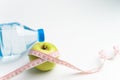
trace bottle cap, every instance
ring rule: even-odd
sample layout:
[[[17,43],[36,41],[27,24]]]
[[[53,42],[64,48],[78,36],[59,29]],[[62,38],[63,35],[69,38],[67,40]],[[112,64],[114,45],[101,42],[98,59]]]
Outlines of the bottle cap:
[[[45,40],[44,31],[43,29],[38,29],[38,40],[39,42],[43,42]]]

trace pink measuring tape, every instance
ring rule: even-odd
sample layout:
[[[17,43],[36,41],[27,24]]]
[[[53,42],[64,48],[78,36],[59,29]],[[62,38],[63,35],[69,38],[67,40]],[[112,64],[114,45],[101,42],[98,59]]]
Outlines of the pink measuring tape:
[[[102,58],[103,62],[101,62],[99,66],[96,68],[94,68],[90,70],[85,71],[67,62],[60,59],[54,57],[58,56],[59,53],[57,52],[55,52],[51,54],[50,55],[46,54],[43,53],[38,51],[30,50],[29,55],[33,55],[37,57],[39,57],[39,58],[34,60],[30,62],[15,70],[7,74],[2,77],[0,77],[0,80],[8,80],[21,73],[26,70],[30,69],[47,61],[57,63],[55,64],[60,64],[70,68],[73,69],[77,70],[77,72],[78,70],[80,74],[90,74],[95,73],[99,71],[101,70],[99,69],[101,69],[103,65],[106,60],[110,60],[114,58],[118,53],[119,55],[119,49],[117,47],[113,47],[113,49],[114,55],[111,57],[109,57],[105,56],[104,51],[102,50],[99,52],[100,56],[100,61]]]

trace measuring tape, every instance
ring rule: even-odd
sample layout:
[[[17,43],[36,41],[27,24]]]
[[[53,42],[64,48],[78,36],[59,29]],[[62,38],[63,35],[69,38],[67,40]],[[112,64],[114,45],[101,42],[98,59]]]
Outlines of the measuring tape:
[[[72,69],[74,69],[78,71],[79,71],[80,74],[90,74],[95,73],[99,71],[100,71],[100,70],[103,66],[103,65],[106,60],[110,60],[114,59],[114,58],[119,52],[118,48],[117,47],[113,47],[113,49],[114,55],[110,57],[105,56],[104,51],[102,50],[99,52],[100,56],[100,58],[98,59],[102,60],[102,61],[98,67],[96,68],[95,68],[85,71],[67,62],[63,60],[56,58],[54,57],[57,57],[59,53],[60,52],[56,52],[49,54],[50,55],[40,52],[41,51],[30,50],[29,55],[32,55],[38,57],[38,58],[30,62],[15,70],[7,74],[0,78],[0,80],[8,80],[21,73],[26,70],[30,69],[47,61],[57,63],[55,64],[60,64]]]

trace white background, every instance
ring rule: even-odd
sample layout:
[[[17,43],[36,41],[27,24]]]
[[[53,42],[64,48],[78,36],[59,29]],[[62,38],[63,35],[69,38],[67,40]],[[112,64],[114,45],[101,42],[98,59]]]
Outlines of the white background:
[[[98,52],[102,49],[104,49],[111,53],[113,45],[115,45],[120,46],[120,14],[120,1],[118,0],[0,0],[0,23],[11,22],[20,22],[20,23],[36,29],[39,28],[44,28],[45,32],[46,41],[51,42],[55,44],[59,50],[61,56],[60,58],[72,63],[82,69],[89,69],[96,66],[96,61],[98,57]],[[85,75],[75,74],[79,72],[62,66],[61,65],[57,65],[54,70],[45,73],[38,71],[34,69],[28,70],[14,78],[11,80],[119,80],[120,78],[119,76],[120,72],[120,56],[118,56],[112,61],[107,61],[106,63],[100,72],[93,74],[89,75]],[[1,76],[19,67],[28,62],[28,57],[24,55],[21,59],[14,61],[10,63],[2,64],[0,64],[0,76]]]

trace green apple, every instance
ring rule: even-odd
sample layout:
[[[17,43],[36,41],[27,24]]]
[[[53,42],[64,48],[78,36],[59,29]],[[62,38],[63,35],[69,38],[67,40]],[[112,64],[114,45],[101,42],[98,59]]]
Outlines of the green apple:
[[[32,47],[31,50],[34,50],[42,52],[46,54],[49,54],[57,51],[57,48],[55,47],[56,46],[48,42],[39,42],[35,43]],[[47,61],[47,62],[41,64],[35,67],[37,69],[41,71],[47,71],[52,70],[55,66],[57,64],[50,62]],[[37,57],[32,55],[29,55],[30,62],[31,61],[35,59],[39,57]],[[58,57],[57,55],[56,59]]]

